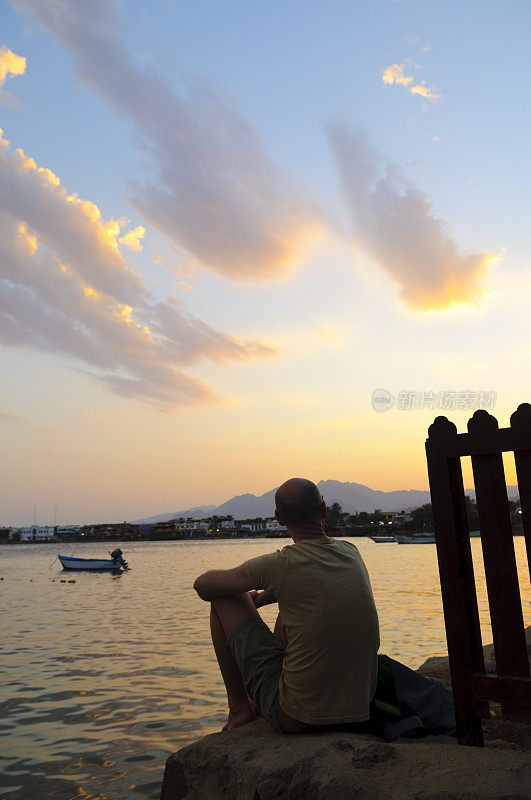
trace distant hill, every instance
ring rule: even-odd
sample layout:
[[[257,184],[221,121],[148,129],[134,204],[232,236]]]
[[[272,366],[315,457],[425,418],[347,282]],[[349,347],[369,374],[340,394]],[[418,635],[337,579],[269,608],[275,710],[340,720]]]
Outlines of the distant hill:
[[[205,505],[191,508],[184,511],[169,512],[133,521],[133,524],[146,524],[164,521],[166,521],[180,517],[191,517],[195,519],[200,519],[207,518],[213,515],[217,506],[213,505]]]
[[[397,490],[388,492],[374,489],[358,483],[328,480],[317,483],[328,506],[337,501],[347,513],[363,512],[372,512],[376,509],[387,511],[408,511],[431,501],[429,490]],[[260,496],[249,493],[236,496],[218,506],[212,505],[198,506],[193,508],[161,514],[134,521],[136,523],[150,523],[182,517],[192,517],[196,519],[208,518],[214,515],[222,516],[231,515],[236,519],[273,517],[275,507],[274,498],[276,488]],[[509,499],[518,498],[518,486],[507,486]],[[465,490],[471,497],[475,496],[474,490]]]

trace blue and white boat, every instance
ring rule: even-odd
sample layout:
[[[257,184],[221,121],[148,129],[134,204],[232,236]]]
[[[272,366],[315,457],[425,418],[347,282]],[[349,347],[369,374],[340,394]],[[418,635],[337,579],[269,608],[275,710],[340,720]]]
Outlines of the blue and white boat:
[[[79,570],[102,571],[119,571],[128,569],[128,563],[122,558],[122,549],[118,548],[111,553],[111,559],[83,558],[68,556],[58,555],[58,559],[65,570]]]
[[[373,542],[378,543],[395,543],[397,539],[393,536],[384,536],[386,535],[379,536],[375,535],[377,536],[371,536],[369,537]]]
[[[435,534],[431,532],[427,533],[420,533],[414,534],[410,536],[404,535],[398,535],[395,537],[398,544],[434,544],[436,541]]]

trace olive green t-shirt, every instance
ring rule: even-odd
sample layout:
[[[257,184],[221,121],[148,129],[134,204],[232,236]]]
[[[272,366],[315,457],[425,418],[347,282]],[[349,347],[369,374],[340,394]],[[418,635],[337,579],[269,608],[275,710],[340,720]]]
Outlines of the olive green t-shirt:
[[[367,569],[358,550],[352,543],[328,538],[300,541],[275,552],[250,559],[243,566],[253,588],[269,590],[276,597],[287,644],[279,686],[279,703],[284,712],[295,719],[308,724],[328,724],[365,721],[369,718],[369,705],[376,688],[379,639],[378,619]]]

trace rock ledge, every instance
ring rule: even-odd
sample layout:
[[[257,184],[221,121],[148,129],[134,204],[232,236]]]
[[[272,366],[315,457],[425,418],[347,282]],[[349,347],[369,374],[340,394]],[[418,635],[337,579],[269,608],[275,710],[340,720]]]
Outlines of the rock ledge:
[[[161,798],[165,800],[357,800],[521,800],[531,799],[531,756],[518,745],[498,740],[491,741],[486,748],[460,747],[452,737],[429,737],[419,740],[399,740],[391,744],[372,736],[339,732],[292,735],[276,735],[262,719],[235,730],[210,735],[170,756],[167,762]]]
[[[460,746],[454,737],[432,736],[415,740],[399,739],[390,744],[373,735],[335,732],[288,735],[276,734],[261,718],[236,730],[213,734],[183,748],[168,758],[163,781],[161,800],[531,800],[531,726],[502,719],[496,704],[491,704],[492,718],[483,723],[485,748]],[[448,658],[428,659],[418,671],[449,684]],[[488,670],[495,667],[492,648],[491,644],[484,648]],[[531,644],[531,627],[526,630],[529,648]]]

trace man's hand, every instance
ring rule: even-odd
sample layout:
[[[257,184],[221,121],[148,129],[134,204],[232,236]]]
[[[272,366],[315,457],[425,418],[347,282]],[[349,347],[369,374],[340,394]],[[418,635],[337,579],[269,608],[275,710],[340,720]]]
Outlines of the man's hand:
[[[256,590],[250,590],[249,595],[253,601],[253,602],[257,608],[259,607],[258,600],[259,592]]]
[[[266,591],[258,592],[257,590],[253,590],[249,593],[254,603],[256,608],[278,602],[275,597],[270,591]]]

